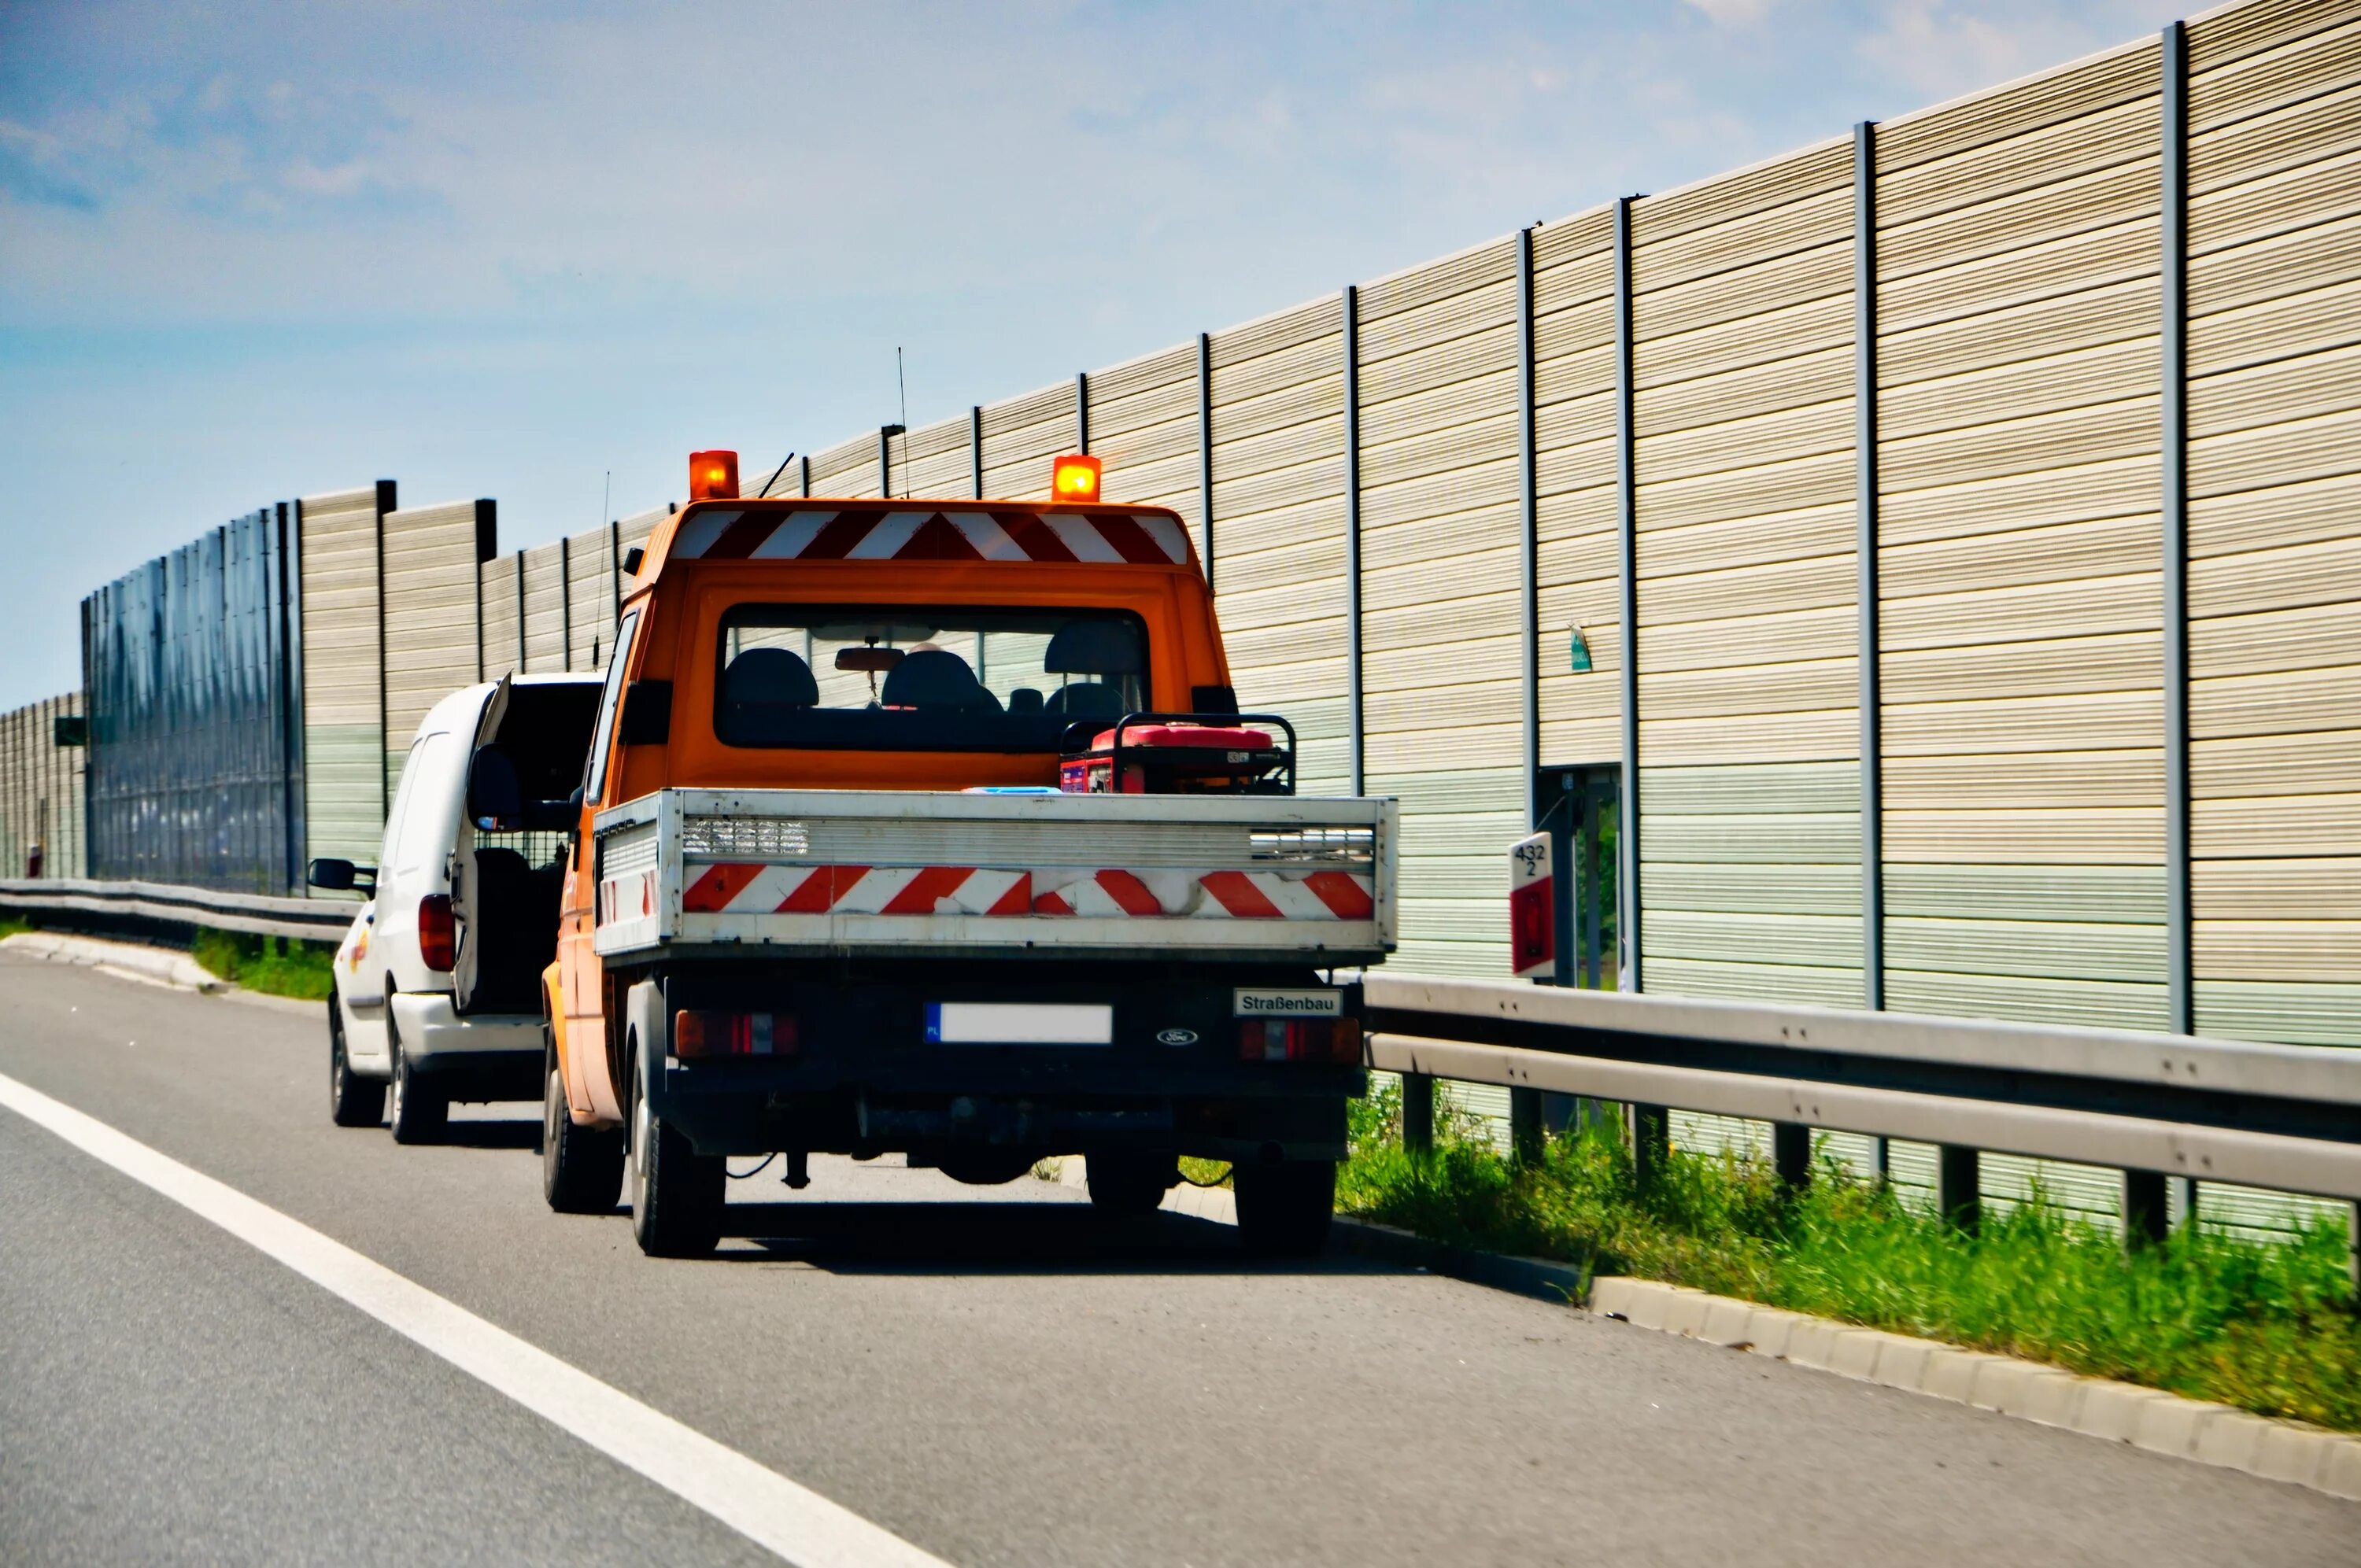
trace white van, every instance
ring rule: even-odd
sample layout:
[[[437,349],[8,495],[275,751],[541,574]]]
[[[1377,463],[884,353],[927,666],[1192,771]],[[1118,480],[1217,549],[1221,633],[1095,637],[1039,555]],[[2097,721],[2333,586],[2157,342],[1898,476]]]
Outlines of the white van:
[[[571,795],[578,792],[602,681],[595,675],[526,675],[464,688],[439,701],[421,724],[402,769],[376,868],[328,858],[310,862],[312,886],[368,894],[335,957],[328,1012],[332,1120],[343,1126],[374,1126],[386,1119],[399,1143],[430,1142],[442,1134],[452,1101],[533,1100],[542,1096],[545,1070],[542,971],[555,958]],[[497,793],[527,803],[505,818],[472,817],[467,802],[479,749],[511,779]]]

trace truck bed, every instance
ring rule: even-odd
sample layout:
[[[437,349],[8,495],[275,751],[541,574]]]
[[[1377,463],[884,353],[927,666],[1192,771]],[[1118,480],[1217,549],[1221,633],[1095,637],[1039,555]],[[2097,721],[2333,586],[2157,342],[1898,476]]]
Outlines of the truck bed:
[[[1378,961],[1396,946],[1396,804],[1388,798],[665,789],[598,814],[596,951],[609,959],[719,956],[752,946],[780,955],[1152,959],[1362,964]]]

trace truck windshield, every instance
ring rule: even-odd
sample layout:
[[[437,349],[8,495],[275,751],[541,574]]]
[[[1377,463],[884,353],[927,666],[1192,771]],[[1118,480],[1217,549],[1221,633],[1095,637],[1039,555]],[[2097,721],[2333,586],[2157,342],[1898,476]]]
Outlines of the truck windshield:
[[[745,747],[886,751],[1059,751],[1069,729],[1090,720],[1104,723],[1150,707],[1145,626],[1136,615],[1112,610],[751,604],[733,607],[722,619],[717,659],[714,730],[724,744]]]

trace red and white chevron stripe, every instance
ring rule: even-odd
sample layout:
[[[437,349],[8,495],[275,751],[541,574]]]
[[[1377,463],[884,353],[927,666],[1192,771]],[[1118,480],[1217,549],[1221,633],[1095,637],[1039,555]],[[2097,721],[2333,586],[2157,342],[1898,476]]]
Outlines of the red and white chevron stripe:
[[[1213,919],[1367,920],[1375,916],[1372,878],[1340,871],[1129,870],[1064,868],[1026,871],[949,866],[883,867],[721,862],[706,866],[683,894],[683,910],[689,914],[838,914],[1155,917]]]
[[[1185,565],[1194,558],[1186,530],[1170,515],[1159,512],[893,510],[701,510],[682,523],[668,553],[675,559],[919,560]]]

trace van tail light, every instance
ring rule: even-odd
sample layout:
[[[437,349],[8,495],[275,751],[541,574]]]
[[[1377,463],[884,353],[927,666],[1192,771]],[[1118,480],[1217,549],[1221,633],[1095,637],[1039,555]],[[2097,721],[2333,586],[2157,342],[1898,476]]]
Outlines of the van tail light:
[[[752,1014],[705,1010],[680,1010],[675,1013],[673,1035],[673,1055],[685,1060],[754,1056],[794,1055],[798,1046],[796,1020],[793,1014],[763,1013]]]
[[[1254,1018],[1238,1020],[1239,1054],[1241,1060],[1315,1062],[1335,1065],[1356,1065],[1362,1060],[1362,1032],[1360,1019],[1354,1017],[1329,1018]]]
[[[423,961],[428,970],[449,973],[455,967],[456,939],[453,900],[448,894],[428,894],[420,899],[417,915],[418,942]]]

